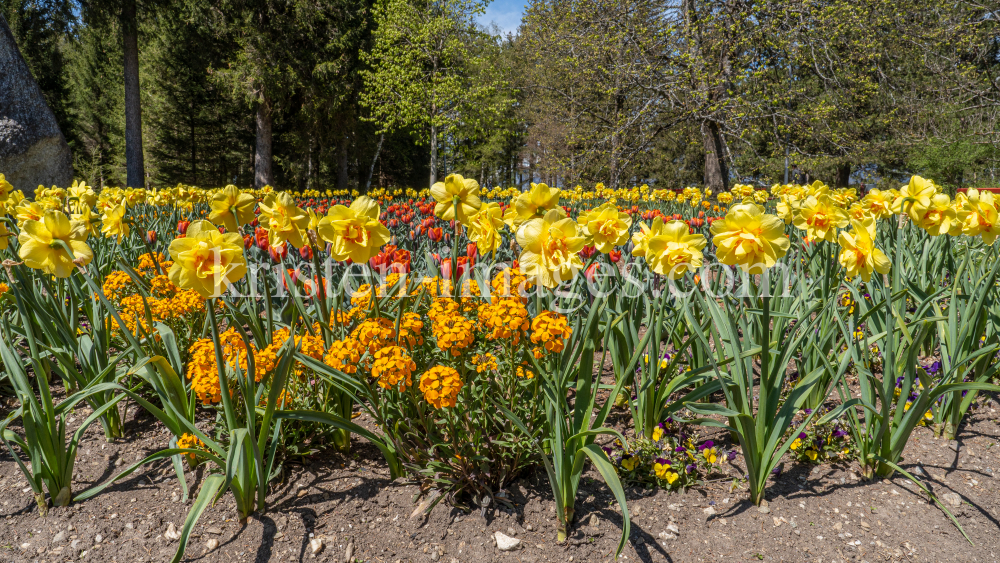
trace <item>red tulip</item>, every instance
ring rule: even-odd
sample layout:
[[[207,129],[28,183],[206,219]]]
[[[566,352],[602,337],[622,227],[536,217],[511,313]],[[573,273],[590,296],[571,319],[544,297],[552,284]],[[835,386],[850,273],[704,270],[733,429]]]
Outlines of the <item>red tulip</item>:
[[[591,283],[594,283],[595,275],[598,273],[600,265],[598,262],[594,262],[586,269],[585,274],[586,279]]]
[[[269,246],[268,232],[262,228],[255,228],[255,237],[257,246],[262,250],[267,251]]]
[[[184,234],[186,234],[186,231],[189,225],[190,225],[190,221],[183,220],[179,221],[178,220],[177,228],[178,232],[183,235]]]
[[[157,239],[157,235],[156,231],[150,230],[148,230],[146,236],[146,240],[147,244],[152,245],[156,243]]]
[[[277,262],[281,261],[285,257],[287,256],[287,245],[283,244],[276,246],[269,246],[268,251],[272,261]]]
[[[610,259],[612,263],[617,263],[621,260],[622,253],[619,251],[612,250],[609,254],[609,259]]]
[[[303,259],[307,260],[311,260],[313,256],[313,252],[311,246],[305,244],[299,251]]]

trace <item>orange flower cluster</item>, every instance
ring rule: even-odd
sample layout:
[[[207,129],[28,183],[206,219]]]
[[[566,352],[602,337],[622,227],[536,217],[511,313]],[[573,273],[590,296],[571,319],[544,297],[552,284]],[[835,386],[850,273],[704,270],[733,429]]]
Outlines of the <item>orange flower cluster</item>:
[[[351,334],[351,338],[355,340],[364,348],[373,353],[387,345],[395,341],[395,324],[391,319],[383,318],[376,318],[363,321]]]
[[[563,315],[550,311],[543,311],[531,321],[531,340],[535,345],[540,344],[547,352],[558,353],[562,351],[566,341],[573,331],[568,325],[568,319]],[[535,357],[540,358],[542,354],[541,349],[535,348]]]
[[[489,340],[511,339],[515,345],[519,343],[522,336],[530,327],[529,314],[524,304],[519,298],[507,297],[498,299],[491,303],[485,304],[480,307],[478,316],[480,325]]]
[[[454,407],[457,403],[458,395],[462,388],[463,383],[458,372],[453,368],[439,365],[431,368],[422,375],[420,382],[420,389],[428,403],[435,408]]]
[[[440,317],[432,324],[432,330],[437,342],[437,347],[456,357],[460,356],[462,351],[473,343],[474,337],[474,324],[464,317],[457,315]]]
[[[353,374],[357,373],[357,368],[361,358],[365,351],[364,347],[351,337],[345,340],[338,340],[333,342],[323,359],[325,364],[347,374]]]
[[[384,389],[395,389],[404,390],[412,384],[411,377],[416,368],[416,364],[402,347],[396,346],[389,346],[375,352],[371,373],[377,380],[378,385]]]

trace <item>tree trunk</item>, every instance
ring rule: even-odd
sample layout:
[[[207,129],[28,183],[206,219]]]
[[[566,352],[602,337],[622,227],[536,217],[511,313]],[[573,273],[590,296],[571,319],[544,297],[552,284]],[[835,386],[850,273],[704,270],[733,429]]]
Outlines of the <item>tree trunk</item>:
[[[125,116],[125,131],[127,183],[128,187],[145,188],[141,119],[137,28],[135,0],[125,0],[121,14],[121,23],[123,35]]]
[[[431,128],[430,147],[431,151],[430,158],[430,186],[437,182],[437,129],[432,121]]]
[[[349,158],[348,150],[349,148],[349,141],[348,137],[345,133],[341,139],[339,145],[338,164],[337,189],[340,190],[346,190],[348,186]]]
[[[190,149],[191,153],[191,181],[192,185],[198,185],[196,159],[197,154],[196,151],[196,141],[195,122],[193,116],[189,123],[190,141],[191,145]]]
[[[369,172],[365,185],[365,194],[369,191],[376,164],[378,161],[384,140],[384,132],[380,136],[379,140],[371,166]]]
[[[836,187],[841,188],[849,186],[849,180],[851,172],[851,163],[846,163],[837,166],[835,184]]]
[[[258,105],[256,117],[256,140],[255,163],[255,187],[261,188],[272,183],[272,117],[269,97],[265,96]]]
[[[724,158],[722,137],[717,124],[708,120],[700,125],[705,149],[705,159],[704,182],[706,187],[710,188],[716,193],[728,190],[728,169]]]

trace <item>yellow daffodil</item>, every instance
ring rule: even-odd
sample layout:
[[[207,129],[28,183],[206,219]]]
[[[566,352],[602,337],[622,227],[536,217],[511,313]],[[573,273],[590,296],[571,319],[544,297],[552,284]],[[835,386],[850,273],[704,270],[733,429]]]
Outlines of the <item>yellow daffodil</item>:
[[[837,229],[846,227],[849,223],[849,219],[844,211],[833,199],[826,195],[818,196],[808,196],[800,205],[793,216],[793,223],[795,227],[806,232],[808,237],[812,240],[825,240],[832,243],[836,240]]]
[[[976,189],[970,189],[966,195],[966,203],[958,215],[962,228],[962,232],[969,236],[981,235],[984,242],[989,245],[993,244],[1000,233],[1000,216],[998,216],[998,209],[993,194],[989,192],[981,192]]]
[[[578,220],[581,232],[589,244],[593,244],[599,251],[606,254],[611,252],[615,246],[619,246],[628,241],[629,230],[631,225],[631,217],[626,213],[620,213],[616,205],[610,203],[606,203],[593,210],[580,216]]]
[[[260,204],[260,226],[268,231],[269,245],[278,247],[287,241],[297,248],[301,248],[307,244],[306,231],[309,222],[309,218],[305,211],[296,206],[293,196],[286,192],[268,194]]]
[[[651,226],[647,226],[644,222],[640,222],[639,227],[639,231],[632,235],[633,249],[631,255],[638,257],[645,257],[647,254],[647,246],[650,239],[662,233],[664,223],[661,217],[656,217]]]
[[[14,187],[6,180],[4,174],[0,173],[0,201],[5,200],[9,197],[10,193],[14,191]]]
[[[957,212],[952,205],[951,198],[946,194],[940,193],[934,195],[931,199],[930,204],[920,215],[912,217],[916,225],[922,228],[932,236],[938,236],[944,234],[958,235],[961,231],[961,224],[958,220]]]
[[[87,232],[82,223],[70,221],[62,211],[47,211],[40,220],[29,219],[24,221],[18,239],[20,244],[19,256],[28,267],[39,270],[59,278],[64,278],[71,275],[75,266],[74,259],[84,266],[93,259],[93,250],[86,244]],[[72,256],[67,251],[66,246],[72,251]]]
[[[501,207],[496,203],[488,203],[483,205],[477,213],[471,217],[468,232],[468,238],[477,245],[478,251],[481,255],[487,255],[496,251],[502,243],[502,238],[500,231],[504,226]]]
[[[26,199],[18,204],[15,210],[15,218],[20,229],[27,220],[40,221],[45,212],[45,211],[39,204]]]
[[[570,280],[583,265],[582,259],[579,254],[585,244],[585,238],[579,235],[577,223],[555,210],[551,210],[542,217],[533,219],[525,223],[518,229],[516,237],[518,243],[523,249],[520,259],[520,268],[525,275],[534,278],[544,287],[554,288],[561,282]]]
[[[240,226],[254,220],[254,206],[257,199],[249,193],[240,191],[235,185],[228,185],[222,189],[216,192],[210,203],[211,211],[209,215],[209,220],[216,224],[224,226],[228,232],[237,232]]]
[[[82,223],[88,235],[94,235],[99,231],[96,226],[98,221],[91,211],[91,208],[85,207],[78,213],[71,214],[71,221],[74,221]]]
[[[387,228],[379,222],[380,208],[376,201],[366,196],[361,196],[352,202],[351,206],[336,205],[329,210],[327,216],[320,221],[318,229],[319,236],[332,244],[331,257],[341,261],[349,258],[354,262],[362,264],[378,254],[380,248],[390,240],[390,234]]]
[[[67,196],[70,209],[75,213],[81,213],[83,209],[93,207],[97,200],[97,195],[92,188],[82,181],[74,181],[72,186],[68,190]]]
[[[842,249],[839,258],[839,263],[845,268],[847,276],[852,277],[860,275],[865,282],[869,282],[873,271],[883,274],[888,273],[891,265],[887,256],[879,249],[875,247],[876,224],[873,219],[867,219],[862,222],[854,222],[852,231],[841,231],[839,238],[839,243]]]
[[[905,213],[912,216],[920,216],[930,205],[931,199],[937,192],[937,188],[933,181],[915,175],[910,178],[909,183],[900,190],[898,195],[893,202],[892,209],[893,213],[898,214]]]
[[[220,233],[217,227],[209,221],[199,220],[188,225],[185,237],[173,239],[169,247],[169,252],[174,262],[169,271],[169,280],[180,289],[193,289],[204,298],[217,297],[233,283],[243,278],[247,271],[242,237],[236,232]]]
[[[309,219],[307,226],[308,231],[318,232],[318,228],[324,216],[315,212],[314,208],[310,207],[311,208],[306,209]]]
[[[760,273],[772,267],[789,249],[790,243],[784,232],[784,224],[778,217],[764,213],[763,207],[752,203],[744,203],[732,206],[724,218],[712,222],[711,231],[719,260],[726,265],[739,265],[746,273]]]
[[[101,216],[102,224],[101,231],[107,239],[117,237],[119,244],[123,238],[129,234],[130,228],[128,224],[124,221],[125,211],[124,206],[119,205],[109,210]]]
[[[9,240],[10,236],[12,236],[7,227],[5,222],[0,222],[0,250],[6,250],[9,245]],[[2,181],[1,177],[0,181]]]
[[[786,224],[790,224],[795,216],[796,213],[801,202],[798,198],[788,194],[782,194],[776,206],[776,210],[777,216],[783,220]]]
[[[467,179],[458,174],[451,174],[445,178],[445,182],[438,182],[432,185],[430,189],[431,196],[437,201],[434,212],[438,218],[448,221],[457,219],[461,224],[467,224],[472,215],[481,207],[482,203],[479,196],[480,187],[477,181],[473,179]]]
[[[893,213],[892,208],[894,202],[899,194],[892,191],[884,191],[877,189],[872,189],[861,200],[860,205],[868,211],[868,214],[877,219],[882,219],[890,217]]]
[[[864,219],[872,217],[868,209],[860,202],[857,202],[852,204],[847,211],[847,215],[850,220],[859,221],[863,221]]]
[[[532,183],[529,191],[518,195],[515,199],[505,215],[504,220],[513,231],[528,221],[543,216],[550,210],[557,208],[561,194],[561,190],[557,188],[551,188],[543,183],[538,184]]]
[[[690,234],[688,225],[681,221],[671,221],[663,226],[661,233],[649,239],[645,257],[651,268],[655,272],[662,275],[667,275],[673,279],[678,279],[689,271],[694,271],[701,267],[703,262],[703,255],[702,250],[707,244],[706,238],[700,234]]]

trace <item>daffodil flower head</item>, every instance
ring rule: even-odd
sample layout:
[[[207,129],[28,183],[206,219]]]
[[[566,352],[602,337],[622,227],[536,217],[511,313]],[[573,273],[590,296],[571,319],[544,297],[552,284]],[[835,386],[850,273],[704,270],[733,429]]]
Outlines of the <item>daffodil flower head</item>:
[[[467,225],[470,218],[483,206],[479,196],[480,187],[477,181],[471,178],[467,179],[458,174],[451,174],[445,178],[444,182],[438,182],[432,185],[430,189],[431,196],[437,201],[434,212],[438,218],[448,221],[457,219],[461,223]]]
[[[873,271],[883,274],[889,273],[891,264],[887,256],[875,246],[876,224],[874,220],[869,218],[861,222],[854,222],[852,231],[842,231],[839,236],[839,243],[842,249],[839,258],[839,263],[845,268],[847,276],[852,277],[860,275],[865,282],[869,282]]]
[[[633,249],[631,255],[637,257],[645,257],[647,252],[647,248],[649,240],[657,235],[661,234],[664,224],[662,217],[656,217],[651,226],[647,226],[644,222],[639,222],[639,230],[632,235]]]
[[[182,289],[193,289],[204,298],[217,297],[233,283],[243,278],[247,271],[242,237],[236,232],[220,233],[217,227],[206,219],[190,223],[184,237],[174,239],[169,246],[169,252],[173,261],[168,275],[171,282]]]
[[[811,195],[801,202],[793,215],[793,223],[796,228],[806,231],[809,238],[813,240],[825,240],[832,243],[836,240],[837,229],[846,227],[849,223],[848,215],[829,195],[823,194],[819,196]]]
[[[309,222],[309,218],[305,211],[296,205],[293,197],[288,192],[269,193],[259,205],[261,211],[260,216],[260,226],[268,232],[269,245],[278,247],[288,241],[296,248],[301,248],[306,245],[307,241],[305,232]],[[226,229],[233,232],[238,229]]]
[[[45,211],[40,220],[25,220],[18,238],[20,245],[19,256],[28,267],[41,270],[58,278],[70,277],[76,266],[74,260],[81,265],[87,265],[93,258],[93,250],[86,244],[87,230],[82,223],[71,221],[62,211]]]
[[[938,192],[937,187],[933,181],[914,175],[906,185],[902,187],[898,195],[893,202],[892,207],[893,213],[898,214],[905,213],[910,215],[919,216],[930,206],[932,197]]]
[[[254,206],[257,200],[251,193],[241,192],[235,185],[228,185],[214,194],[210,203],[211,211],[208,218],[211,222],[224,226],[227,231],[234,232],[238,231],[240,226],[254,220]]]
[[[130,231],[130,227],[124,220],[126,211],[124,206],[119,205],[110,209],[103,214],[101,218],[102,222],[101,231],[106,238],[116,238],[120,244],[122,239],[128,235]],[[87,217],[89,220],[89,208],[85,208],[88,210]]]
[[[956,235],[961,233],[962,226],[958,219],[958,215],[948,195],[943,193],[938,193],[931,197],[929,206],[918,215],[913,217],[914,223],[925,230],[932,236],[938,236],[944,234]]]
[[[688,225],[682,221],[672,221],[665,224],[659,234],[649,239],[645,257],[651,268],[656,273],[668,276],[673,279],[678,279],[688,272],[694,272],[703,265],[703,255],[702,251],[708,243],[703,234],[690,234]]]
[[[530,191],[517,195],[504,218],[504,220],[511,229],[516,229],[526,222],[545,215],[549,211],[558,207],[561,194],[561,189],[550,187],[543,183],[536,184],[532,182]]]
[[[969,236],[981,235],[985,244],[992,245],[1000,233],[1000,215],[993,194],[989,192],[981,192],[976,189],[971,189],[967,192],[965,204],[958,214],[958,218],[961,223],[962,232]]]
[[[390,241],[390,232],[379,220],[380,208],[376,201],[366,196],[361,196],[354,200],[350,206],[337,205],[329,209],[327,216],[320,221],[317,230],[322,239],[332,244],[331,257],[340,261],[350,258],[354,263],[364,263],[377,255],[381,247]]]
[[[869,213],[872,216],[877,219],[884,219],[893,215],[893,205],[898,194],[895,194],[891,191],[886,190],[872,189],[862,199],[860,203]]]
[[[578,220],[581,232],[586,238],[588,243],[592,244],[601,252],[606,254],[611,252],[615,246],[619,246],[628,241],[629,230],[631,225],[631,217],[626,213],[621,213],[615,204],[607,202],[588,213],[581,215]]]
[[[502,243],[502,237],[500,232],[504,225],[502,211],[498,203],[488,203],[483,205],[477,213],[472,216],[469,223],[468,236],[470,240],[476,244],[480,254],[486,255],[496,251]]]
[[[546,287],[553,288],[560,283],[572,279],[583,266],[583,262],[579,253],[585,245],[585,238],[579,234],[577,222],[564,216],[561,210],[551,210],[542,217],[533,219],[525,223],[518,229],[516,237],[518,243],[523,249],[519,262],[522,273]]]
[[[774,266],[781,257],[785,255],[790,245],[788,238],[784,233],[784,224],[778,217],[765,213],[763,208],[757,204],[745,202],[731,207],[724,218],[713,222],[711,228],[717,256],[722,263],[733,266],[739,265],[744,272],[753,274],[760,273]]]

